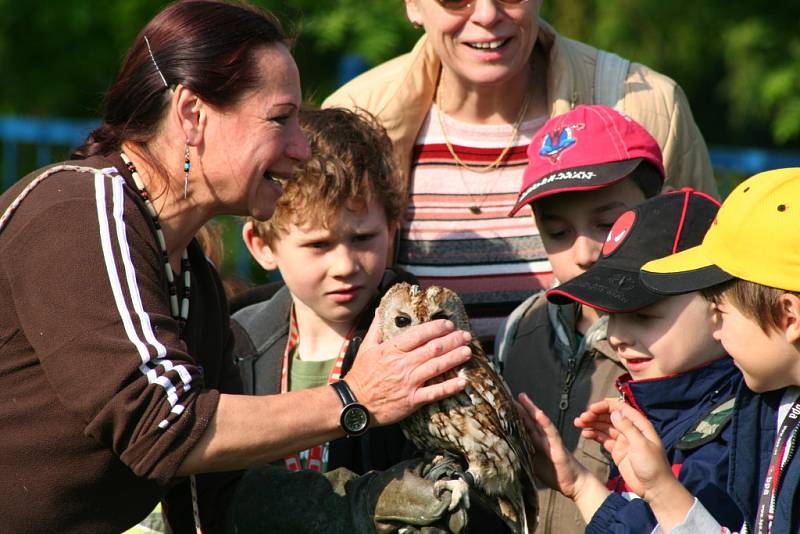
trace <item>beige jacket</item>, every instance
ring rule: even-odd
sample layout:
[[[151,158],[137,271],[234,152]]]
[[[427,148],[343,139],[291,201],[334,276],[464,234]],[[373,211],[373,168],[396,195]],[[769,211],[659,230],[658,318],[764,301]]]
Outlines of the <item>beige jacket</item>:
[[[326,99],[322,107],[359,107],[375,115],[387,130],[394,144],[397,161],[408,182],[413,146],[433,100],[441,64],[427,38],[423,36],[411,51],[376,67],[350,81]],[[657,140],[663,152],[668,184],[676,188],[690,186],[718,197],[706,145],[694,121],[684,93],[674,81],[640,64],[631,63],[623,89],[624,95],[621,109],[644,126]],[[594,77],[598,49],[561,36],[547,22],[541,21],[537,46],[541,46],[549,60],[547,82],[549,116],[555,116],[568,111],[577,104],[594,102]]]
[[[576,305],[559,306],[548,304],[542,292],[529,298],[512,313],[498,334],[496,358],[502,363],[503,374],[514,396],[524,391],[533,401],[556,425],[567,448],[573,452],[577,460],[604,482],[608,480],[610,459],[598,443],[583,438],[572,422],[590,404],[608,397],[620,397],[615,386],[616,378],[626,371],[606,339],[607,319],[603,318],[597,321],[586,334],[584,341],[579,343],[575,338]],[[576,505],[556,491],[541,487],[538,491],[540,513],[537,534],[582,534],[586,526]]]

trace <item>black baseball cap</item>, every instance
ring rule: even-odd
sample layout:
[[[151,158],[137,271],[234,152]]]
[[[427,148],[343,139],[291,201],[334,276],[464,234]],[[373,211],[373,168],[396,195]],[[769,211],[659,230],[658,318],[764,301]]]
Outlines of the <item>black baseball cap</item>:
[[[654,197],[621,215],[612,226],[597,262],[584,273],[546,293],[548,300],[556,304],[565,304],[575,301],[603,311],[614,313],[632,312],[655,303],[666,297],[648,289],[641,281],[639,272],[642,265],[653,259],[660,258],[699,245],[715,218],[720,205],[718,201],[708,195],[688,188]]]

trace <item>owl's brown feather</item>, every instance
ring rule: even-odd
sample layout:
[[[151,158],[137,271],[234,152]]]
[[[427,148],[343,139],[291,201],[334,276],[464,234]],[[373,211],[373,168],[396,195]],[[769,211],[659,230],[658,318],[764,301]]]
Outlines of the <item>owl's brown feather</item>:
[[[466,379],[468,385],[465,390],[451,397],[422,407],[403,422],[404,431],[419,449],[435,453],[446,451],[463,458],[474,481],[474,488],[487,504],[516,532],[534,532],[537,520],[538,506],[533,480],[533,448],[528,439],[506,383],[494,369],[478,341],[474,339],[471,344],[473,356],[468,362],[444,374],[440,380],[458,375]],[[408,327],[438,318],[449,318],[460,329],[470,331],[469,321],[460,298],[451,290],[435,286],[423,290],[402,282],[391,288],[382,299],[378,314],[384,339],[390,339]]]

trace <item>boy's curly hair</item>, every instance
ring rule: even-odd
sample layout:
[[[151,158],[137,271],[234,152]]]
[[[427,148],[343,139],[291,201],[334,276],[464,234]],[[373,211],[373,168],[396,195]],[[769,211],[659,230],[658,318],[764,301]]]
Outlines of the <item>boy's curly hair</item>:
[[[399,223],[404,204],[402,196],[402,186],[393,161],[392,145],[385,130],[372,115],[360,110],[356,112],[341,108],[316,109],[304,107],[300,112],[300,122],[311,148],[311,159],[296,168],[292,179],[285,183],[283,193],[278,201],[273,216],[267,221],[259,221],[249,218],[256,234],[270,244],[286,232],[291,224],[329,227],[344,209],[359,211],[366,210],[369,200],[375,200],[383,207],[390,230]]]

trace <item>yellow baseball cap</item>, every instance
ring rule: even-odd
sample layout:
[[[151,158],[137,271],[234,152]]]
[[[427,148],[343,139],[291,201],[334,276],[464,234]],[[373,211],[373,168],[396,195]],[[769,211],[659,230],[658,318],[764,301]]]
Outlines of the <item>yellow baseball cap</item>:
[[[643,283],[652,290],[664,294],[679,294],[703,289],[736,278],[788,291],[800,291],[800,168],[786,168],[759,173],[739,184],[724,201],[714,221],[700,245],[670,256],[646,263],[642,268],[640,274]]]

